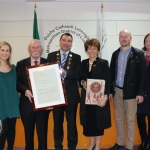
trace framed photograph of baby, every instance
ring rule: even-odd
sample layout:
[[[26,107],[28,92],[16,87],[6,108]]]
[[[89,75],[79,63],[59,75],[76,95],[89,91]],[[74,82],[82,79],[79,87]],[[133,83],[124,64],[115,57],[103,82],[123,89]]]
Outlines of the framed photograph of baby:
[[[2,121],[0,117],[0,136],[2,133],[2,129],[3,131],[2,125]]]

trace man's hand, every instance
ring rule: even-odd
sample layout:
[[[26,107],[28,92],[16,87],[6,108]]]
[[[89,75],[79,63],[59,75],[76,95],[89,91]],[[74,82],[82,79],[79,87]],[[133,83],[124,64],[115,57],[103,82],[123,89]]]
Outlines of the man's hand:
[[[32,99],[31,98],[33,97],[32,93],[28,90],[25,91],[25,96],[29,98],[29,99],[32,104]]]
[[[49,108],[46,108],[46,110],[53,110],[55,108],[51,107],[47,107]]]
[[[136,100],[138,104],[142,103],[144,99],[144,97],[142,96],[136,96]]]
[[[62,75],[66,75],[66,71],[62,68]]]

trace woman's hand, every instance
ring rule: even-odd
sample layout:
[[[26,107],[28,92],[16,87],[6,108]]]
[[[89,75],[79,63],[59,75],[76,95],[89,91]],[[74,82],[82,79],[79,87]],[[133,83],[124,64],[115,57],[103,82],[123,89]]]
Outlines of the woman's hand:
[[[107,102],[108,96],[107,95],[103,95],[105,96],[100,100],[101,101],[96,104],[101,107],[105,106],[106,102]]]
[[[109,100],[110,102],[113,101],[113,95],[111,94],[109,94]]]
[[[81,80],[81,84],[86,91],[87,88],[87,82],[85,80]]]

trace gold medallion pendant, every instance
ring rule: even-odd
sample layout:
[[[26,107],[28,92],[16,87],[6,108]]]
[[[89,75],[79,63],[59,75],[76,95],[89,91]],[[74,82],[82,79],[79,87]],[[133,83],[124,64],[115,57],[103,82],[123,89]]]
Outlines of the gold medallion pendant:
[[[60,55],[59,51],[57,51],[56,56],[57,61],[60,61]]]
[[[72,59],[72,53],[70,52],[69,57],[68,61],[69,59],[67,69],[68,71],[70,68],[71,63]]]
[[[72,59],[72,56],[73,58],[71,51],[68,57],[69,57],[68,61],[69,59],[67,66],[67,70],[71,69],[70,68],[71,63]],[[57,51],[56,56],[57,61],[60,61],[60,53],[61,52]]]

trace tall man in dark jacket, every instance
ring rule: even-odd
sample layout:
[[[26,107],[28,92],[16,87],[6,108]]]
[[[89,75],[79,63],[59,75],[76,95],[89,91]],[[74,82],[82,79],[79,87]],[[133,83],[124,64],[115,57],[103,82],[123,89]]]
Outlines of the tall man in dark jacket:
[[[17,74],[17,91],[21,94],[20,99],[20,107],[21,119],[23,123],[25,135],[25,150],[34,150],[34,134],[35,124],[36,126],[37,133],[38,139],[38,150],[47,150],[47,136],[48,118],[49,112],[48,110],[44,110],[34,111],[32,106],[32,102],[31,97],[32,99],[32,94],[29,88],[28,81],[28,77],[26,73],[26,67],[29,66],[33,66],[38,64],[47,63],[47,60],[41,57],[42,49],[42,48],[41,44],[39,40],[31,40],[28,46],[28,50],[31,56],[18,62],[17,63],[17,68],[16,66]]]
[[[67,129],[68,149],[71,150],[75,150],[77,145],[78,139],[76,124],[76,115],[78,102],[80,102],[80,98],[78,88],[77,82],[78,80],[81,76],[81,57],[78,55],[70,51],[70,50],[72,46],[73,39],[72,35],[68,33],[64,33],[60,38],[59,45],[60,43],[60,50],[48,54],[48,62],[53,62],[60,61],[61,63],[62,77],[64,80],[65,85],[68,104],[67,106],[63,106],[58,108],[54,108],[53,112],[54,122],[54,135],[55,149],[58,150],[62,150],[63,148],[62,142],[63,140],[63,130],[64,112],[66,115],[67,125]]]
[[[117,150],[124,147],[124,141],[125,131],[127,131],[126,144],[126,149],[128,149],[132,150],[133,148],[135,129],[135,119],[137,108],[137,104],[143,102],[143,98],[145,91],[146,68],[146,62],[145,64],[144,54],[142,51],[131,46],[130,43],[132,39],[130,31],[126,30],[122,30],[119,34],[119,40],[121,47],[112,54],[111,65],[110,63],[111,77],[111,94],[110,96],[114,95],[114,102],[115,116],[117,128],[117,143],[112,147],[108,150]],[[125,130],[124,121],[124,116],[126,119],[126,128]]]

